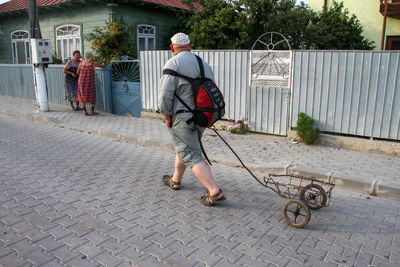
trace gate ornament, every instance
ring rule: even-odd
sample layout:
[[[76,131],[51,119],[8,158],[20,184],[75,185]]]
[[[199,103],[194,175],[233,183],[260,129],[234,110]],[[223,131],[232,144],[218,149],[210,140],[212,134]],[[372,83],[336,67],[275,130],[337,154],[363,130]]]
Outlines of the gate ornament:
[[[127,56],[123,56],[122,55],[121,60],[113,60],[111,61],[112,69],[112,80],[114,81],[127,82],[140,82],[140,61],[134,59]]]
[[[139,117],[141,113],[142,109],[141,103],[140,82],[140,61],[126,56],[122,56],[120,60],[111,60],[112,72],[112,87],[111,91],[112,93],[113,113],[119,115]]]
[[[250,55],[250,79],[249,77],[250,86],[259,86],[269,88],[290,88],[291,84],[292,58],[292,54],[290,45],[287,39],[282,34],[274,32],[269,32],[260,36],[253,45]]]

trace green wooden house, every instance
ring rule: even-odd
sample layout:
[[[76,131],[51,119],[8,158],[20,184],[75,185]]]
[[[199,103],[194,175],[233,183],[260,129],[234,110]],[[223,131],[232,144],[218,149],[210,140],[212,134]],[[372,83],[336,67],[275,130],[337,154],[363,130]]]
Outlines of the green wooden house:
[[[191,10],[187,5],[182,4],[180,0],[36,0],[37,5],[42,38],[50,39],[54,55],[64,61],[72,56],[72,52],[77,49],[83,52],[90,50],[90,45],[84,38],[85,34],[92,32],[95,27],[104,26],[107,21],[112,20],[119,21],[122,17],[124,22],[130,25],[135,25],[136,29],[135,36],[132,36],[132,41],[136,43],[138,51],[151,50],[168,49],[168,39],[177,23],[177,12]],[[0,5],[0,63],[7,64],[31,64],[29,44],[30,33],[28,19],[27,0],[11,0]]]

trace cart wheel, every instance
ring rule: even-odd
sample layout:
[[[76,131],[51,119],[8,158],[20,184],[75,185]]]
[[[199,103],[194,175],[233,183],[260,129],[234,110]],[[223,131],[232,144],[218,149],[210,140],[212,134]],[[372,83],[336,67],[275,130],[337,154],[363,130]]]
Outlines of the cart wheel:
[[[327,195],[323,187],[317,184],[309,184],[303,188],[300,193],[300,199],[308,204],[310,209],[316,210],[326,206],[327,200]]]
[[[294,199],[289,199],[285,204],[282,210],[282,214],[288,225],[294,227],[299,228],[303,227],[308,224],[309,221],[311,216],[309,209],[307,205],[307,204],[302,201]]]

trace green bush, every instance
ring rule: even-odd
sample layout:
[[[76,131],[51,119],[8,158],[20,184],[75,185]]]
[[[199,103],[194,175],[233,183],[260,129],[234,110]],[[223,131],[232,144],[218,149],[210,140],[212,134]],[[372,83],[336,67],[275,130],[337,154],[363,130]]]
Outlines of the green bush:
[[[314,121],[314,119],[310,117],[303,113],[299,113],[299,118],[297,122],[296,128],[296,132],[299,137],[301,138],[304,143],[308,145],[312,144],[319,138],[320,134],[320,130],[318,127],[314,129],[313,127]]]
[[[104,64],[108,64],[114,59],[118,59],[122,56],[128,56],[136,59],[136,49],[135,42],[131,39],[135,31],[135,26],[124,23],[121,18],[120,22],[115,21],[105,22],[106,25],[103,27],[96,27],[92,32],[85,35],[85,39],[91,43],[91,47],[95,55],[95,60]]]
[[[222,128],[224,131],[225,129],[228,131],[233,134],[246,134],[249,130],[250,126],[248,121],[244,120],[242,116],[240,116],[240,119],[233,122],[227,127]]]

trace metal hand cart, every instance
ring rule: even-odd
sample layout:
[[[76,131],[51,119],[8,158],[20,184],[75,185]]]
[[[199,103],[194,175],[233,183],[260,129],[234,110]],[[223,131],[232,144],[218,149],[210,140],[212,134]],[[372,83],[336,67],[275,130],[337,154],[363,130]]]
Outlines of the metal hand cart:
[[[327,181],[320,180],[313,177],[307,177],[293,174],[287,175],[280,175],[270,174],[264,177],[264,182],[258,181],[264,186],[271,189],[283,198],[289,199],[284,205],[282,209],[282,214],[287,224],[293,227],[301,228],[308,224],[311,216],[310,209],[316,210],[329,205],[331,193],[335,185],[331,182],[331,178]]]
[[[331,181],[331,177],[326,181],[312,177],[308,177],[292,174],[285,174],[281,175],[271,174],[264,176],[262,181],[256,177],[250,169],[248,169],[239,157],[214,127],[212,129],[230,149],[238,159],[242,165],[252,176],[256,181],[265,187],[271,189],[281,197],[288,199],[282,209],[282,213],[283,217],[289,226],[300,228],[308,224],[311,216],[310,209],[315,210],[328,206],[329,204],[332,191],[335,185]]]

